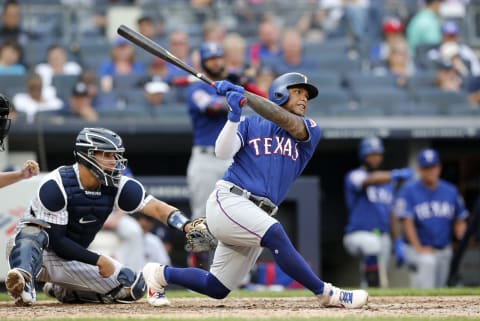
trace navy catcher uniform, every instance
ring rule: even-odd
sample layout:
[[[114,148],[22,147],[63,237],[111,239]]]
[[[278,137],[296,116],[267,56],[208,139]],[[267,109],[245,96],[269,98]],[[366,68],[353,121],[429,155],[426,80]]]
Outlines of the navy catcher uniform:
[[[348,253],[361,259],[361,268],[362,282],[371,287],[388,286],[386,271],[390,255],[391,244],[390,235],[390,214],[393,203],[394,184],[399,180],[409,179],[413,174],[412,170],[408,168],[382,172],[379,168],[383,160],[384,147],[382,141],[377,137],[366,137],[359,144],[358,154],[361,166],[345,174],[345,199],[349,214],[349,220],[345,230],[346,233],[343,240],[344,245]]]
[[[184,215],[175,208],[146,194],[142,184],[134,179],[122,175],[127,160],[122,156],[125,150],[120,136],[107,129],[99,128],[85,128],[77,135],[74,152],[76,160],[75,165],[59,167],[45,177],[24,216],[17,226],[16,232],[7,246],[8,261],[10,268],[5,281],[8,292],[17,305],[31,305],[36,301],[35,288],[35,281],[46,282],[44,291],[62,302],[128,302],[140,299],[146,291],[146,286],[141,273],[137,273],[106,256],[90,251],[88,247],[109,215],[115,209],[130,213],[142,210],[146,214],[158,219],[172,227],[183,230],[188,221]],[[166,299],[163,295],[159,300],[164,303]]]
[[[290,186],[301,173],[312,156],[320,138],[320,127],[312,120],[304,116],[308,106],[308,100],[317,97],[318,89],[307,81],[307,77],[299,73],[287,73],[274,80],[271,86],[268,100],[252,93],[248,93],[248,105],[265,118],[255,115],[246,116],[241,122],[241,101],[245,99],[244,89],[227,81],[216,82],[217,93],[225,95],[231,110],[228,115],[228,120],[217,139],[215,149],[217,156],[226,159],[234,156],[234,161],[225,174],[217,183],[207,202],[207,222],[212,234],[219,240],[209,274],[194,268],[175,268],[153,263],[147,264],[143,270],[147,284],[154,289],[162,289],[168,284],[178,284],[211,297],[219,299],[226,297],[230,291],[236,288],[255,263],[264,247],[270,250],[276,262],[283,271],[309,289],[319,298],[322,306],[342,306],[350,308],[358,308],[366,303],[368,295],[364,290],[345,291],[321,280],[316,276],[302,256],[296,251],[281,225],[273,216],[277,211],[277,207],[284,199]]]
[[[418,155],[417,161],[419,169],[420,179],[404,185],[400,190],[394,209],[396,214],[402,221],[406,240],[405,255],[407,263],[411,269],[410,274],[411,287],[420,288],[446,287],[452,253],[451,242],[454,236],[458,239],[462,238],[466,228],[465,220],[468,215],[462,198],[455,186],[439,178],[441,167],[438,152],[432,149],[424,149]]]

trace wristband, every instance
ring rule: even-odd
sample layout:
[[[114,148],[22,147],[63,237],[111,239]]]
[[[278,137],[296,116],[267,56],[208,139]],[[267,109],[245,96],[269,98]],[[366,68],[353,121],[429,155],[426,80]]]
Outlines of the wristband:
[[[168,215],[167,220],[168,225],[173,228],[181,231],[184,232],[184,229],[185,225],[189,223],[191,221],[186,217],[185,217],[183,213],[179,210],[174,210]]]

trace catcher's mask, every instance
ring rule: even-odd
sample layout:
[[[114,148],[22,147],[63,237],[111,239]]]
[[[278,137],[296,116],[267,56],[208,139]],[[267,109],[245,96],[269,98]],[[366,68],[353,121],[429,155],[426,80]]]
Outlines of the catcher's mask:
[[[1,94],[0,95],[0,151],[4,151],[4,140],[7,136],[10,128],[11,123],[11,119],[8,118],[9,114],[12,109],[12,106],[10,101],[5,95]]]
[[[74,153],[77,162],[86,166],[89,170],[99,181],[103,186],[118,186],[122,173],[126,169],[127,159],[122,156],[125,150],[121,137],[112,131],[104,128],[85,128],[81,130],[76,139]]]

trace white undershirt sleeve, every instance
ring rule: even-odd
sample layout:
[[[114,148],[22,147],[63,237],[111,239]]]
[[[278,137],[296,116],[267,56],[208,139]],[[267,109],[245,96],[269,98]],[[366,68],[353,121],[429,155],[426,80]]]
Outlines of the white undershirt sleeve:
[[[237,134],[237,129],[240,122],[232,122],[228,120],[217,138],[215,145],[215,153],[217,158],[224,159],[230,159],[237,153],[241,146],[241,141]]]

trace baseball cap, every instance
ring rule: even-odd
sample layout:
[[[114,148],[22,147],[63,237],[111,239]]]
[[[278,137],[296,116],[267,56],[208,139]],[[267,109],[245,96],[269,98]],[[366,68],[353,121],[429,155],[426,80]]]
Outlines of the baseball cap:
[[[417,157],[417,161],[419,166],[423,168],[430,167],[434,166],[440,163],[440,160],[438,152],[436,150],[429,148],[420,151]]]
[[[116,46],[125,45],[129,43],[128,40],[120,36],[117,36],[114,41],[114,45]]]
[[[384,21],[382,28],[383,33],[387,34],[388,33],[395,33],[402,32],[404,28],[404,26],[402,22],[398,18],[392,17],[393,18],[389,18]]]
[[[447,21],[445,22],[444,22],[441,28],[443,34],[446,35],[458,35],[460,30],[459,31],[459,27],[457,23],[453,21]]]
[[[169,90],[169,85],[162,81],[155,80],[153,81],[147,82],[144,87],[146,92],[152,94],[160,93],[164,94],[168,92]]]
[[[73,88],[72,92],[72,96],[88,96],[88,86],[83,82],[77,82]]]

